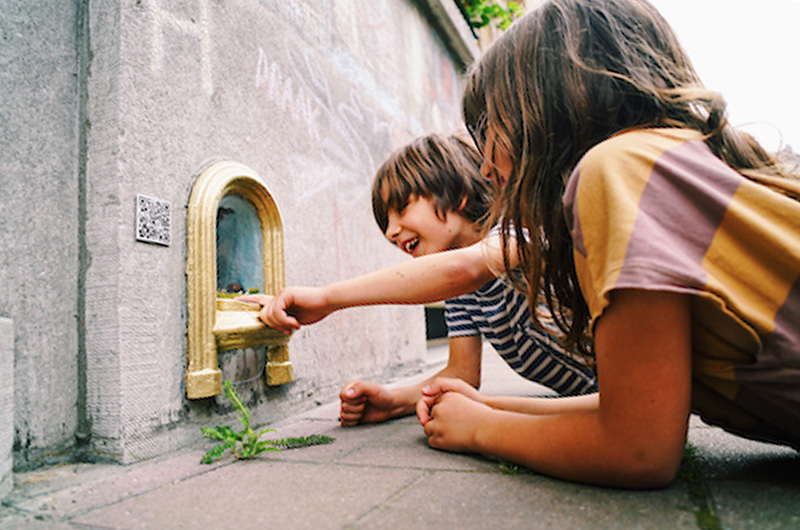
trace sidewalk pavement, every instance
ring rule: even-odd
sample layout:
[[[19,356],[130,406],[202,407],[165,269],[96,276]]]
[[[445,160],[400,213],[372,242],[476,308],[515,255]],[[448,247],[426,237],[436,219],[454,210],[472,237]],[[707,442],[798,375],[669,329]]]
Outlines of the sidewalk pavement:
[[[226,458],[210,466],[198,463],[211,442],[184,452],[129,466],[89,464],[63,465],[16,475],[16,487],[0,510],[0,529],[140,529],[249,528],[322,529],[357,528],[381,529],[522,528],[585,529],[612,528],[671,529],[675,528],[800,529],[800,454],[790,449],[738,439],[692,418],[688,440],[697,450],[690,473],[664,490],[642,492],[595,487],[565,482],[522,470],[487,457],[446,453],[430,449],[416,418],[410,417],[381,424],[343,429],[337,424],[338,402],[332,402],[273,425],[276,438],[322,434],[337,438],[332,444],[261,454],[255,461],[236,461]],[[540,395],[544,389],[515,375],[488,346],[483,366],[484,392],[524,395]],[[442,367],[447,347],[432,348],[427,369],[411,379],[419,379]],[[392,386],[407,384],[411,378],[394,382]]]

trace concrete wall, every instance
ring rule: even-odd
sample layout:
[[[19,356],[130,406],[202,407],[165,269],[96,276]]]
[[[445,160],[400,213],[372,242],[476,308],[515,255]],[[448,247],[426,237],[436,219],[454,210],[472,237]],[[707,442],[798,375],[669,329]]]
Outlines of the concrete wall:
[[[13,463],[12,454],[14,435],[14,375],[13,371],[14,361],[14,342],[13,321],[6,318],[0,318],[0,501],[13,489],[13,475],[12,471]]]
[[[78,284],[79,252],[78,225],[78,165],[77,116],[76,9],[74,3],[49,0],[13,1],[1,0],[0,6],[0,155],[0,317],[10,317],[14,323],[15,409],[26,413],[16,415],[15,451],[24,462],[29,458],[39,461],[63,458],[72,449],[77,419]]]
[[[354,276],[404,259],[383,240],[370,214],[369,191],[374,172],[387,154],[419,134],[459,128],[461,68],[476,44],[452,37],[470,34],[447,0],[402,1],[342,0],[109,0],[102,2],[4,0],[0,2],[2,42],[0,89],[11,97],[0,104],[1,119],[6,124],[0,168],[0,242],[5,250],[0,263],[0,316],[15,320],[16,429],[15,464],[19,469],[70,456],[128,462],[156,455],[199,439],[199,427],[233,419],[223,398],[187,401],[184,389],[186,313],[186,207],[194,179],[207,160],[223,156],[256,170],[275,199],[283,219],[287,283],[316,285]],[[289,344],[296,382],[279,387],[266,387],[263,377],[237,387],[260,424],[335,397],[341,385],[351,377],[370,377],[419,362],[425,350],[422,308],[376,307],[344,311],[297,333]],[[164,247],[134,240],[135,199],[138,193],[172,202],[171,244]],[[261,352],[249,350],[219,355],[224,379],[243,380],[260,374]]]

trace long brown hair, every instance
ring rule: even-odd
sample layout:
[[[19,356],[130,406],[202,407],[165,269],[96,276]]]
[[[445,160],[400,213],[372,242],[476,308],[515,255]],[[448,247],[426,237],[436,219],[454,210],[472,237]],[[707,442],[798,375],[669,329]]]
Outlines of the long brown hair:
[[[481,149],[488,129],[495,143],[508,153],[514,169],[493,207],[491,223],[501,222],[507,266],[509,227],[529,227],[530,240],[517,242],[517,254],[530,302],[543,293],[559,327],[567,334],[567,344],[585,353],[592,349],[588,328],[590,316],[579,287],[574,265],[572,243],[563,212],[562,196],[567,179],[582,156],[594,145],[625,129],[649,127],[677,127],[699,130],[714,154],[735,169],[757,181],[762,177],[798,177],[751,137],[734,129],[726,121],[726,104],[720,95],[705,88],[669,25],[651,4],[644,0],[549,0],[517,21],[490,46],[468,74],[463,103],[464,120]]]

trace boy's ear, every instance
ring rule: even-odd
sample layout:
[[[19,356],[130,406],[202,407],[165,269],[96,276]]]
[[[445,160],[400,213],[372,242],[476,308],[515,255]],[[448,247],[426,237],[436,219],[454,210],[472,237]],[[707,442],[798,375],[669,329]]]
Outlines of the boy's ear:
[[[456,211],[459,212],[463,211],[466,207],[468,198],[466,194],[464,194],[461,199],[460,203]]]

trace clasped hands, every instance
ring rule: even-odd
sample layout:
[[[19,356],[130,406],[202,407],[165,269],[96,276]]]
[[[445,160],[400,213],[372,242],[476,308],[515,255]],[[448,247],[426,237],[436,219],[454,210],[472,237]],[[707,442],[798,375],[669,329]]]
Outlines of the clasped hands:
[[[493,410],[485,403],[484,397],[479,391],[461,379],[445,378],[438,378],[422,389],[422,397],[418,402],[416,408],[417,415],[423,427],[430,446],[437,449],[459,452],[480,452],[480,446],[476,438],[480,429],[486,426],[487,415]]]

